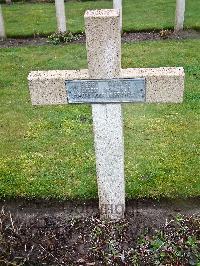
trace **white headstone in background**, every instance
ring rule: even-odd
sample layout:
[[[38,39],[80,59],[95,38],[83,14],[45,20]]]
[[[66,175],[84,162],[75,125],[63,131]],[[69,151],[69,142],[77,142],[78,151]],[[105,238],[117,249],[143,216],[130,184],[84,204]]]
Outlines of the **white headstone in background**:
[[[66,21],[65,10],[64,0],[55,0],[56,13],[57,21],[57,28],[58,32],[59,32],[63,33],[67,31],[66,25]]]
[[[120,11],[120,27],[122,33],[122,0],[113,0],[113,9],[119,9]]]
[[[6,0],[6,4],[12,4],[12,1],[10,0]]]
[[[2,11],[1,4],[0,6],[0,39],[5,39],[6,37],[5,31],[4,22]]]
[[[185,0],[176,0],[176,8],[175,23],[175,31],[178,31],[183,30],[184,22],[185,5]]]

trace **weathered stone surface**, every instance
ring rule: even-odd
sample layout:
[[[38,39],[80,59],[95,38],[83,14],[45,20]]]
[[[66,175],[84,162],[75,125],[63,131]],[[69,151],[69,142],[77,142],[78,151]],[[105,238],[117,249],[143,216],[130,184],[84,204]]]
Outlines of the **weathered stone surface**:
[[[1,4],[0,7],[0,39],[2,39],[6,38],[5,29],[4,25],[4,21],[2,11]]]
[[[58,70],[56,71],[53,70],[49,71],[31,71],[28,77],[29,88],[31,97],[32,104],[35,105],[43,105],[50,104],[48,105],[57,104],[66,104],[67,102],[67,97],[65,85],[65,80],[82,79],[88,78],[88,70]]]
[[[121,73],[123,78],[136,77],[142,77],[146,79],[146,102],[157,103],[178,103],[183,101],[184,83],[184,69],[181,67],[162,67],[160,68],[136,68],[124,69]]]
[[[120,11],[120,28],[122,32],[122,0],[113,0],[113,9],[119,9]]]
[[[184,22],[185,5],[185,0],[176,0],[176,8],[175,23],[175,28],[174,26],[175,31],[183,30]]]
[[[141,78],[141,77],[146,79],[146,102],[165,103],[177,103],[182,102],[183,98],[184,86],[184,70],[182,67],[178,68],[174,67],[164,67],[162,68],[136,68],[122,69],[120,75],[121,78]],[[85,69],[81,70],[69,70],[47,71],[32,71],[28,77],[32,103],[33,105],[54,104],[67,104],[67,95],[65,85],[65,80],[85,79],[89,79],[89,75],[88,70]]]
[[[124,150],[123,127],[121,107],[121,104],[93,104],[92,109],[94,133],[96,157],[96,163],[98,187],[100,213],[102,218],[118,219],[124,217],[125,203],[124,164]],[[94,11],[86,11],[85,16],[86,43],[87,51],[89,78],[94,79],[106,79],[117,78],[120,76],[121,66],[121,49],[120,22],[119,10],[98,10]]]
[[[113,106],[113,104],[97,104],[92,106],[93,123],[94,131],[95,147],[96,159],[97,179],[98,183],[99,205],[100,209],[101,217],[114,219],[123,218],[124,214],[125,206],[124,162],[124,144],[122,120],[121,107],[120,103]]]
[[[57,26],[58,32],[61,32],[62,33],[67,31],[66,24],[66,20],[65,9],[64,0],[55,0],[56,13],[57,21]]]
[[[119,77],[120,73],[121,65],[121,38],[119,28],[119,11],[111,9],[112,10],[96,10],[86,11],[85,16],[85,24],[86,40],[89,75],[91,79],[107,79]]]

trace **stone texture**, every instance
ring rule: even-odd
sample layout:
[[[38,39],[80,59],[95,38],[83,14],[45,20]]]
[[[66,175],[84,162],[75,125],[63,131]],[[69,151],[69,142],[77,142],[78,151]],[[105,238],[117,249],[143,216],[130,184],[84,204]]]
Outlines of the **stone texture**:
[[[146,80],[146,101],[154,103],[177,103],[182,102],[183,98],[184,86],[184,69],[180,67],[181,68],[171,67],[166,67],[162,68],[136,68],[122,69],[120,75],[121,78],[137,78],[144,77]],[[67,97],[64,80],[89,79],[89,75],[88,70],[84,69],[82,70],[69,70],[47,71],[32,71],[28,77],[32,103],[33,105],[56,104],[67,104]]]
[[[139,78],[146,78],[146,102],[151,103],[178,103],[183,101],[184,83],[184,69],[181,67],[162,67],[160,68],[144,68],[126,69],[122,70],[122,77],[126,78],[130,78],[130,77],[134,78],[138,77]]]
[[[185,0],[176,0],[176,8],[175,23],[175,31],[183,30],[184,21],[185,5]]]
[[[103,79],[108,78],[118,77],[120,73],[121,63],[121,38],[119,28],[119,10],[93,10],[91,11],[86,11],[85,16],[85,25],[86,39],[87,53],[89,76],[92,79]]]
[[[63,32],[62,33],[67,31],[66,26],[66,22],[65,9],[64,0],[55,0],[56,13],[57,21],[57,27],[59,32]]]
[[[5,30],[3,17],[1,5],[0,6],[0,39],[2,39],[6,38]]]
[[[102,218],[116,219],[120,219],[124,217],[125,203],[125,192],[124,169],[124,149],[123,128],[121,104],[93,104],[92,107],[94,134],[96,157],[96,163],[98,187],[100,213]],[[86,11],[85,17],[86,40],[89,78],[94,79],[106,79],[117,78],[120,76],[121,66],[121,49],[120,22],[119,10],[98,10],[94,11]]]
[[[113,9],[117,9],[120,10],[120,28],[122,32],[122,0],[113,0]]]
[[[99,204],[101,216],[102,218],[117,219],[123,218],[124,214],[125,206],[125,195],[124,172],[124,151],[123,130],[121,108],[121,104],[115,104],[113,107],[113,104],[97,104],[92,106],[93,123],[94,131],[95,148],[96,160],[97,178],[98,184]]]
[[[48,105],[57,104],[66,104],[67,102],[67,95],[65,85],[65,80],[84,79],[88,78],[88,71],[86,70],[80,70],[82,71],[76,70],[60,70],[56,71],[53,70],[49,71],[31,71],[28,77],[29,88],[31,97],[32,104],[35,105],[43,105],[50,104]]]

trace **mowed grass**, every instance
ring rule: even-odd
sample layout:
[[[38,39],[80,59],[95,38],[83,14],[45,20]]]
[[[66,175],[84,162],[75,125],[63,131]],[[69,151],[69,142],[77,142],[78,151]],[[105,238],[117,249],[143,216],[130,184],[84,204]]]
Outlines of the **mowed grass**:
[[[40,3],[36,4],[24,3],[16,3],[12,5],[3,5],[3,14],[4,14],[6,30],[8,37],[32,36],[37,34],[46,35],[56,31],[56,22],[55,7],[53,3]],[[130,31],[153,30],[167,29],[174,27],[175,12],[176,0],[123,0],[123,31]],[[68,29],[73,32],[80,32],[84,31],[84,14],[87,9],[91,9],[112,8],[112,1],[70,1],[65,3]],[[200,9],[199,0],[192,0],[190,1],[186,1],[185,24],[185,28],[200,29],[200,17],[199,19]]]
[[[0,197],[57,198],[63,199],[82,198],[97,198],[97,191],[91,109],[90,105],[68,105],[35,107],[31,105],[27,81],[27,74],[32,70],[67,69],[78,69],[87,67],[85,45],[69,45],[67,46],[51,46],[12,48],[1,49],[0,84],[1,137],[0,142],[1,168],[0,181]],[[200,63],[200,40],[188,40],[182,42],[172,41],[145,42],[132,44],[123,44],[122,49],[122,68],[136,67],[184,66],[186,74],[184,102],[180,104],[123,104],[124,121],[126,193],[127,198],[156,197],[181,197],[200,196],[199,153],[198,147],[200,128],[199,123]]]

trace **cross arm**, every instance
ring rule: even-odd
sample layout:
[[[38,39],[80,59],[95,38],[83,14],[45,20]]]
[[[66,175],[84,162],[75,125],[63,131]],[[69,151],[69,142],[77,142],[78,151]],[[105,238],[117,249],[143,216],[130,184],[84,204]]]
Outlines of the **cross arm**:
[[[183,98],[184,84],[184,69],[181,67],[164,67],[162,68],[134,68],[122,69],[120,77],[123,78],[145,78],[146,82],[146,102],[150,103],[177,103],[182,102]],[[31,96],[31,100],[33,105],[42,105],[63,104],[67,104],[67,92],[65,86],[65,80],[74,80],[89,79],[88,69],[83,69],[81,70],[68,70],[34,71],[30,72],[28,78],[29,88]]]

